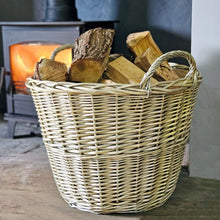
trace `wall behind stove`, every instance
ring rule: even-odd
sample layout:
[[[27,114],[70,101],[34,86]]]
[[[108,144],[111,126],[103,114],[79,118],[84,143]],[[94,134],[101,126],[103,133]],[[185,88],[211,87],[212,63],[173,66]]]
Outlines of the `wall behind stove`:
[[[126,38],[129,33],[147,30],[150,30],[156,42],[163,52],[166,52],[170,50],[179,49],[190,51],[191,33],[191,20],[192,0],[184,0],[180,1],[172,0],[140,0],[136,1],[132,0],[107,0],[103,1],[99,0],[76,0],[76,6],[78,10],[78,17],[83,20],[119,20],[119,22],[116,26],[115,45],[115,51],[121,52],[125,55],[129,55],[126,45]]]
[[[95,20],[119,20],[119,22],[116,26],[116,31],[115,42],[116,52],[120,52],[126,55],[129,55],[125,42],[128,34],[132,32],[147,30],[151,31],[155,40],[163,52],[175,49],[182,49],[190,51],[191,33],[191,20],[192,0],[184,0],[180,1],[172,0],[140,0],[136,1],[130,0],[75,0],[78,12],[78,16],[82,21]],[[45,18],[46,0],[7,0],[9,1],[0,0],[0,21],[41,21]],[[2,63],[2,57],[1,59],[1,65]]]
[[[163,52],[166,52],[170,50],[179,49],[190,51],[191,43],[191,20],[192,0],[184,0],[180,1],[172,0],[136,0],[138,1],[130,0],[75,0],[78,12],[78,16],[82,21],[97,20],[117,20],[120,22],[116,24],[116,32],[114,44],[114,51],[125,55],[126,56],[131,56],[126,46],[126,38],[129,33],[147,30],[150,30],[156,42]],[[43,21],[45,17],[46,5],[46,0],[0,0],[0,21]],[[2,45],[0,45],[0,66],[3,66],[2,49]],[[0,106],[0,111],[4,111],[5,109],[1,103]],[[0,104],[2,99],[2,95],[0,95]],[[0,37],[0,43],[1,41],[1,35]]]

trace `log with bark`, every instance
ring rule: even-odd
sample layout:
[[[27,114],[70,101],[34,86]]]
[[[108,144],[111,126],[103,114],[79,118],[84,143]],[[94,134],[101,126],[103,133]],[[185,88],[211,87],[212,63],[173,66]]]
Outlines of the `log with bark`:
[[[101,77],[104,71],[107,66],[114,35],[114,30],[112,29],[95,28],[88,31],[79,36],[75,41],[74,57],[70,68],[69,75],[69,81],[83,82],[90,83],[96,83]]]
[[[42,58],[39,62],[36,63],[34,75],[33,77],[36,79],[41,80],[46,80],[58,82],[66,81],[67,79],[68,70],[66,64],[62,63],[63,62],[54,61],[50,59],[46,58]]]

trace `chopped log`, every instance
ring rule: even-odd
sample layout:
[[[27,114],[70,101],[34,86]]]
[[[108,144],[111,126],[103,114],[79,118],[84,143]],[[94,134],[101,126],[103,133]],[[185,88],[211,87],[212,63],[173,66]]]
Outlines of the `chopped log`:
[[[177,74],[179,78],[184,78],[189,71],[189,67],[187,66],[178,64],[178,65],[175,63],[169,63],[173,71]]]
[[[65,64],[61,62],[55,61],[46,58],[42,58],[39,62],[36,63],[34,75],[33,77],[36,79],[41,80],[46,80],[58,82],[66,81],[67,79],[67,74],[68,70],[66,64]]]
[[[142,69],[142,70],[147,71],[156,59],[162,55],[162,52],[158,52],[158,50],[156,50],[150,45],[148,49],[142,54],[136,57],[134,63]],[[173,71],[167,61],[165,61],[161,63],[160,67],[158,67],[154,75],[155,78],[159,81],[173,81],[178,79],[179,78],[177,74]]]
[[[109,56],[114,35],[114,30],[110,29],[95,28],[88,31],[79,36],[75,41],[74,58],[70,68],[69,75],[69,80],[72,81],[91,83],[96,83],[101,77],[104,71],[107,66],[109,60]]]
[[[135,59],[135,64],[145,71],[148,71],[149,68],[156,59],[162,55],[161,51],[153,39],[152,35],[151,35],[150,31],[143,31],[145,32],[140,32],[129,34],[126,41],[128,48],[132,51],[136,58]],[[156,71],[154,75],[155,78],[159,81],[163,81],[163,80],[167,81],[171,81],[176,80],[179,78],[177,74],[173,71],[171,69],[167,61],[164,61]]]
[[[138,67],[127,59],[124,57],[122,56],[109,63],[108,67],[106,71],[106,75],[113,81],[117,83],[134,84],[140,83],[145,73],[145,72]],[[156,79],[152,78],[151,81],[152,84],[154,84],[158,82]]]
[[[127,36],[127,38],[126,42],[127,46],[135,56],[136,57],[143,54],[149,47],[150,46],[156,51],[161,54],[163,53],[161,51],[153,39],[151,34],[150,31],[144,31],[142,32],[132,33]]]

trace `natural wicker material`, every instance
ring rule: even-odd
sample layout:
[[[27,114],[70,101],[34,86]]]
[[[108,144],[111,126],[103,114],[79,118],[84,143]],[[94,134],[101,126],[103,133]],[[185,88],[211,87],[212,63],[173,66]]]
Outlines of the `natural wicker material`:
[[[141,86],[128,84],[108,84],[76,83],[64,82],[58,83],[46,81],[40,81],[29,78],[26,83],[32,94],[38,114],[44,140],[56,184],[62,197],[71,206],[83,210],[95,213],[130,213],[144,211],[160,206],[165,203],[174,191],[181,167],[185,145],[189,136],[193,108],[196,98],[197,90],[202,78],[196,68],[194,60],[189,53],[181,51],[174,51],[165,54],[156,60],[142,81]],[[184,79],[180,79],[174,82],[161,82],[150,88],[149,80],[156,68],[163,60],[179,56],[187,59],[190,65],[189,72]]]

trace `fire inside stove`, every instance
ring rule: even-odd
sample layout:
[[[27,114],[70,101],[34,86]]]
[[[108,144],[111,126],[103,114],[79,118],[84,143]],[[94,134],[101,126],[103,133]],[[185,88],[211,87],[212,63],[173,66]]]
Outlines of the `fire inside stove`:
[[[15,92],[16,93],[21,93],[26,94],[27,90],[25,86],[25,82],[27,78],[33,76],[35,69],[36,63],[42,58],[50,58],[51,55],[54,50],[62,44],[43,42],[23,42],[25,43],[21,43],[15,44],[10,46],[10,64],[12,81],[14,86]],[[71,64],[72,60],[72,51],[71,49],[67,49],[58,53],[55,59],[57,61],[63,62],[63,63],[67,64],[68,68]]]

